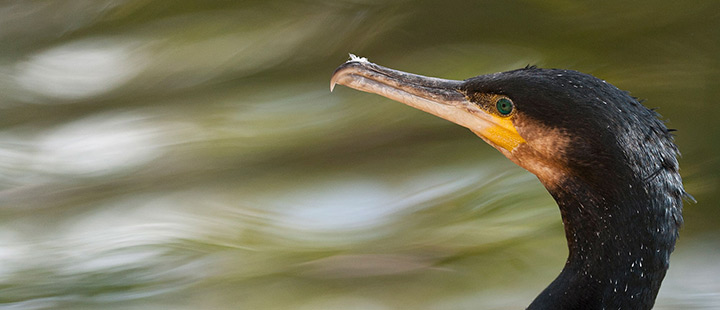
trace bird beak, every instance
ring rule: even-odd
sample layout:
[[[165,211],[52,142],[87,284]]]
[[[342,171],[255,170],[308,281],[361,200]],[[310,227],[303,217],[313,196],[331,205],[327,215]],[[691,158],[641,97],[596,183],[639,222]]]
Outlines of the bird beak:
[[[524,141],[516,131],[510,120],[497,117],[480,108],[477,104],[471,102],[461,89],[462,81],[450,80],[428,77],[390,69],[370,62],[365,59],[351,55],[351,59],[337,68],[332,76],[330,86],[331,92],[335,85],[339,84],[362,91],[377,94],[432,114],[468,128],[507,156],[516,147]]]

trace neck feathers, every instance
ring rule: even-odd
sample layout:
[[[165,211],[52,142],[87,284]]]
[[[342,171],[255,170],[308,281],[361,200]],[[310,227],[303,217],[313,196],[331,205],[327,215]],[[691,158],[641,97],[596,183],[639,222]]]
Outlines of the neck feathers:
[[[541,293],[528,309],[651,309],[669,264],[669,257],[674,248],[682,218],[681,213],[683,192],[676,169],[664,169],[649,177],[640,175],[622,180],[609,177],[604,184],[588,184],[578,178],[567,178],[561,186],[553,187],[550,191],[560,207],[569,248],[569,256],[563,271],[549,287]]]

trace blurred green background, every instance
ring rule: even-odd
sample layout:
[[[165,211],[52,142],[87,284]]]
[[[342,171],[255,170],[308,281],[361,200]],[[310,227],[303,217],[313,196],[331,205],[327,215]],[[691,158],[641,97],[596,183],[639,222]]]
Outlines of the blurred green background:
[[[567,252],[558,208],[533,175],[514,165],[466,129],[384,98],[340,87],[329,93],[329,76],[352,52],[388,67],[426,75],[456,79],[533,65],[579,70],[600,77],[655,106],[676,132],[685,186],[698,202],[686,203],[684,228],[655,309],[720,309],[719,175],[720,1],[377,1],[209,1],[79,0],[59,1],[5,0],[0,7],[0,309],[523,309],[561,271]]]

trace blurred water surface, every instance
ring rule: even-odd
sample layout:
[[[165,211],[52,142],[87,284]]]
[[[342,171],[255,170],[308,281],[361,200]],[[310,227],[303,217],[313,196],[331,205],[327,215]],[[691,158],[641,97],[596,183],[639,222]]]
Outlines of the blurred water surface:
[[[479,2],[449,1],[176,1],[122,0],[18,1],[0,2],[0,291],[0,309],[523,309],[561,270],[567,252],[557,206],[533,176],[512,164],[467,130],[389,100],[340,87],[331,95],[328,90],[330,73],[352,52],[389,67],[456,80],[531,64],[580,70],[598,76],[648,101],[676,128],[685,185],[699,202],[685,205],[686,224],[655,309],[720,309],[718,178],[720,71],[720,3],[709,1],[604,2],[530,1]]]

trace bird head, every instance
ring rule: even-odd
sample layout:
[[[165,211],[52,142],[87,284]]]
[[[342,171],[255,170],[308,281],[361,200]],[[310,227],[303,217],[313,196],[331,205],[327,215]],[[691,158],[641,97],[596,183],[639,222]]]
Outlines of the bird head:
[[[569,177],[581,176],[591,183],[601,182],[607,173],[633,173],[625,167],[628,146],[626,136],[639,134],[633,126],[633,115],[648,114],[656,122],[656,117],[633,98],[609,84],[592,76],[571,70],[541,69],[530,67],[511,71],[478,76],[461,81],[432,78],[390,69],[370,62],[363,58],[354,57],[336,69],[331,79],[331,90],[337,84],[383,96],[435,115],[465,127],[469,129],[512,161],[533,173],[549,188],[557,186]]]

